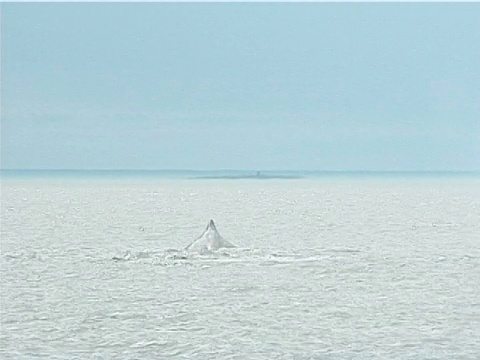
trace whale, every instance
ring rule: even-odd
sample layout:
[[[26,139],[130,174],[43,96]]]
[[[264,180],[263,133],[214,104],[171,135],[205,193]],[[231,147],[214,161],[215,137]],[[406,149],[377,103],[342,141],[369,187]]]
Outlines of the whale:
[[[223,238],[219,233],[217,229],[213,220],[210,220],[207,226],[202,235],[190,243],[185,249],[188,252],[197,252],[201,253],[214,251],[223,248],[231,248],[235,247],[235,246]]]

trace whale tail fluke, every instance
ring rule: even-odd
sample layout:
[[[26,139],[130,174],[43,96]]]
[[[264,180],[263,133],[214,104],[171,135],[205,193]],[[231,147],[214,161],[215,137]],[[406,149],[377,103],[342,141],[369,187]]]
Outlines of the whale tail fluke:
[[[234,245],[225,240],[219,233],[213,220],[210,220],[205,230],[201,236],[188,245],[185,249],[191,251],[197,251],[201,252],[208,251],[212,251],[216,250],[220,248],[230,248],[234,247]]]
[[[217,231],[214,221],[211,219],[208,224],[207,226],[207,230],[210,229],[216,231]]]

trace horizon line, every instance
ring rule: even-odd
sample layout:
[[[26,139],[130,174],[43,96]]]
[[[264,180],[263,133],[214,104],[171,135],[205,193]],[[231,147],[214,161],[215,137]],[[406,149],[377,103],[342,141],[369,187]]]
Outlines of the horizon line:
[[[325,173],[480,173],[480,170],[451,170],[443,169],[423,170],[399,169],[391,170],[369,169],[365,170],[355,169],[344,169],[340,170],[324,169],[315,170],[301,169],[231,169],[227,168],[209,169],[188,169],[182,168],[174,169],[170,168],[154,169],[137,169],[119,168],[109,169],[93,168],[89,169],[61,168],[6,168],[4,169],[0,168],[0,172],[3,171],[54,171],[58,172],[63,171],[92,172],[96,171],[109,172],[137,172],[141,171],[146,172],[223,172],[280,172]]]

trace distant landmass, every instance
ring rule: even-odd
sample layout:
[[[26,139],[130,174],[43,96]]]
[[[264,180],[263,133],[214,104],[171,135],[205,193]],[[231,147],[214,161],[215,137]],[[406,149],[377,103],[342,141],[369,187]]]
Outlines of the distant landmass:
[[[239,174],[223,175],[219,175],[197,176],[189,178],[191,179],[230,179],[234,180],[239,179],[299,179],[304,178],[304,176],[296,175],[288,175],[262,174],[261,172],[257,172],[254,174]]]

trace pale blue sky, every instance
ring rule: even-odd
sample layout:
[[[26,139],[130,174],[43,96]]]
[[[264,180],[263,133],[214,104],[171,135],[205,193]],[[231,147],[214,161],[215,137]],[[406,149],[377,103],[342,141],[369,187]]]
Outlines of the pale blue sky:
[[[150,3],[10,4],[1,3],[1,94],[1,168],[137,169],[444,170],[480,170],[480,3],[406,3],[228,4],[222,3],[174,4]]]

